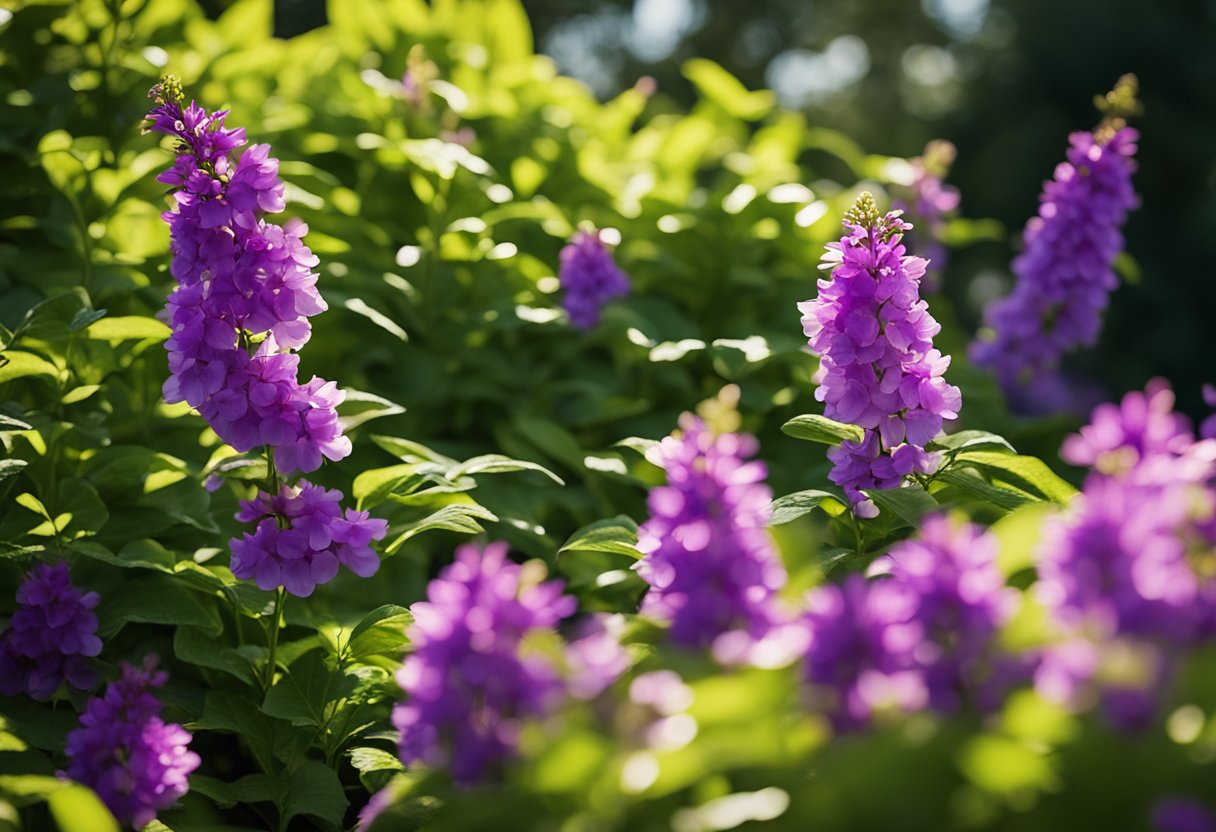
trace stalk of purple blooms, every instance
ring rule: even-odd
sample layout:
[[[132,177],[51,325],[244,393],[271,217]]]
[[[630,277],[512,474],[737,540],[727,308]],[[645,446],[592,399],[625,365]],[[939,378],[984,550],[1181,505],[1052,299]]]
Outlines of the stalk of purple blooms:
[[[1099,335],[1101,314],[1118,282],[1112,266],[1124,243],[1120,228],[1138,201],[1131,182],[1138,133],[1126,125],[1124,117],[1137,111],[1135,76],[1124,76],[1112,92],[1098,102],[1109,115],[1093,132],[1074,132],[1069,138],[1067,161],[1057,166],[1053,180],[1045,183],[1037,216],[1028,221],[1024,233],[1025,248],[1012,262],[1016,283],[1012,294],[986,309],[987,337],[972,344],[973,361],[992,370],[1015,405],[1032,409],[1038,384],[1049,385],[1061,357],[1077,347],[1093,345]]]
[[[600,320],[602,307],[613,299],[627,295],[630,289],[629,279],[616,264],[599,231],[593,230],[579,230],[560,253],[561,266],[558,279],[564,292],[564,304],[573,326],[581,331],[596,327]]]
[[[150,92],[158,105],[147,115],[153,129],[178,138],[174,167],[157,178],[175,188],[176,209],[163,215],[171,228],[172,271],[179,284],[169,297],[165,312],[173,332],[167,343],[171,376],[165,383],[165,399],[195,406],[222,439],[241,453],[265,445],[272,476],[317,470],[325,458],[336,462],[351,453],[335,408],[346,396],[335,384],[315,377],[303,385],[298,380],[298,351],[312,335],[308,318],[328,308],[317,290],[316,258],[302,241],[308,227],[294,219],[282,227],[266,221],[266,215],[284,210],[283,185],[268,145],[252,145],[234,162],[231,154],[246,143],[244,129],[225,128],[226,111],[210,114],[193,102],[187,107],[178,81],[169,75]],[[380,563],[368,544],[385,536],[388,524],[365,513],[340,509],[341,493],[301,481],[294,487],[284,485],[273,495],[261,491],[253,501],[243,501],[237,519],[257,524],[255,531],[231,542],[233,574],[268,590],[280,586],[302,598],[335,576],[341,563],[363,578],[376,572]]]
[[[663,440],[647,457],[666,471],[667,484],[652,489],[647,500],[651,517],[638,530],[638,548],[644,555],[633,567],[651,588],[642,600],[641,611],[670,622],[670,636],[675,643],[686,646],[707,646],[724,633],[742,629],[752,638],[762,638],[780,618],[774,595],[786,582],[786,573],[767,531],[772,493],[764,483],[766,469],[762,461],[749,461],[759,447],[752,435],[712,429],[700,418],[688,412],[680,418],[680,432]]]
[[[312,334],[308,318],[328,308],[316,289],[318,260],[301,240],[308,228],[296,219],[281,227],[267,221],[265,215],[282,211],[285,206],[277,161],[269,156],[269,145],[253,145],[234,162],[230,154],[246,143],[244,130],[223,127],[227,111],[211,114],[194,103],[185,108],[180,83],[168,76],[150,92],[158,104],[149,114],[150,128],[178,138],[176,162],[157,179],[175,188],[176,208],[162,215],[171,228],[172,272],[179,284],[169,297],[164,316],[174,332],[166,342],[171,375],[163,387],[166,402],[184,402],[198,409],[222,440],[242,453],[261,445],[273,448],[275,463],[281,473],[316,471],[324,458],[337,461],[351,450],[335,409],[345,396],[334,384],[315,377],[302,385],[297,376],[299,357],[289,351],[303,346]]]
[[[842,585],[826,584],[810,592],[805,620],[811,635],[804,668],[815,700],[840,730],[863,728],[878,711],[890,709],[906,713],[930,708],[949,713],[968,703],[984,707],[997,697],[988,696],[1002,682],[1003,668],[993,649],[995,634],[1013,613],[1018,591],[1007,586],[996,564],[997,541],[977,527],[939,517],[926,518],[918,537],[892,548],[884,577],[869,581],[861,575],[851,575]]]
[[[66,745],[69,764],[65,773],[68,777],[93,789],[119,822],[141,829],[154,819],[157,812],[172,805],[188,791],[188,777],[200,764],[200,757],[187,749],[192,736],[181,725],[164,723],[160,716],[160,705],[149,689],[163,685],[167,678],[165,673],[155,671],[156,660],[149,658],[140,669],[124,663],[121,678],[108,686],[103,696],[92,698],[80,718],[80,726],[68,734]]]
[[[834,466],[829,478],[844,489],[859,516],[874,517],[878,509],[862,490],[898,488],[909,474],[934,472],[939,460],[923,447],[941,432],[944,420],[957,419],[962,393],[942,377],[951,360],[933,347],[933,337],[941,329],[918,294],[926,263],[922,258],[906,255],[901,233],[912,227],[893,212],[880,216],[871,194],[862,193],[843,221],[848,233],[838,242],[830,243],[821,268],[832,271],[829,279],[820,279],[818,298],[798,304],[811,349],[819,355],[816,398],[825,402],[825,414],[830,418],[864,427],[866,436],[861,442],[845,441],[828,452]]]
[[[0,694],[11,696],[24,693],[37,700],[49,700],[65,681],[72,689],[83,690],[92,687],[98,679],[88,659],[101,653],[102,642],[96,635],[98,620],[94,612],[100,600],[96,592],[82,593],[72,585],[67,563],[61,562],[53,565],[39,564],[27,574],[15,594],[19,606],[0,638]]]
[[[412,605],[414,623],[406,629],[412,648],[396,678],[408,697],[394,709],[393,722],[401,736],[400,752],[403,762],[445,766],[457,781],[466,784],[476,782],[514,754],[522,720],[543,715],[562,697],[563,687],[558,665],[543,653],[525,651],[525,639],[553,630],[557,622],[575,612],[576,600],[563,594],[561,581],[541,581],[543,575],[509,561],[505,543],[491,543],[482,550],[471,544],[458,548],[455,561],[427,586],[427,601]]]
[[[1151,716],[1158,689],[1165,686],[1180,649],[1216,633],[1216,501],[1216,440],[1195,440],[1188,419],[1173,412],[1174,396],[1164,381],[1155,380],[1144,393],[1128,393],[1120,406],[1104,405],[1095,410],[1092,423],[1064,443],[1062,454],[1071,463],[1093,466],[1082,492],[1064,514],[1045,523],[1035,595],[1051,612],[1061,634],[1060,643],[1047,649],[1035,680],[1043,695],[1073,704],[1097,694],[1106,700],[1115,723],[1132,728]]]
[[[940,276],[948,258],[947,250],[941,239],[948,218],[958,207],[961,198],[958,189],[945,184],[944,179],[955,159],[957,151],[953,144],[944,140],[933,140],[926,146],[921,156],[911,160],[913,178],[903,190],[907,198],[893,202],[894,209],[903,211],[919,230],[906,238],[910,252],[926,260],[927,265],[921,288],[926,291],[937,291]]]

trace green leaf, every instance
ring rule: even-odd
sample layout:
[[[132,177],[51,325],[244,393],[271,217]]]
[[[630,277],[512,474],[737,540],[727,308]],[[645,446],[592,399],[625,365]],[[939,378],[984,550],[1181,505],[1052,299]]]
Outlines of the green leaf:
[[[113,816],[94,792],[83,786],[73,784],[51,792],[47,799],[52,814],[61,832],[119,832],[119,825]]]
[[[968,496],[1007,511],[1011,511],[1036,500],[1026,494],[995,486],[966,471],[947,469],[939,472],[934,479],[943,482],[956,488]]]
[[[836,445],[845,440],[860,442],[865,439],[865,432],[861,427],[836,421],[817,414],[804,414],[787,421],[782,427],[783,432],[795,438],[831,445]]]
[[[45,359],[31,353],[12,350],[8,350],[0,354],[0,384],[19,378],[32,376],[49,378],[55,380],[59,378],[60,372],[56,366]]]
[[[364,662],[371,658],[385,657],[395,662],[399,662],[408,642],[404,629],[412,622],[412,615],[408,609],[397,605],[389,604],[380,607],[367,614],[352,631],[345,647],[345,653],[353,661]]]
[[[559,485],[565,485],[564,481],[557,475],[542,465],[529,461],[513,459],[500,454],[486,454],[465,461],[447,474],[450,479],[456,479],[462,476],[474,476],[478,474],[503,473],[522,471],[534,471],[543,474]]]
[[[963,748],[960,754],[959,764],[965,776],[983,790],[1000,794],[1015,794],[1055,788],[1058,779],[1051,761],[1042,753],[1012,739],[997,735],[983,735],[971,739]]]
[[[260,709],[268,715],[288,721],[297,726],[319,727],[325,723],[327,702],[341,693],[340,685],[333,683],[333,677],[339,677],[338,673],[327,667],[324,654],[312,649],[292,664],[267,694]]]
[[[402,484],[419,477],[417,464],[406,463],[382,468],[366,470],[357,475],[352,486],[352,493],[361,511],[379,505]]]
[[[1050,501],[1065,504],[1077,493],[1077,489],[1054,473],[1045,463],[1035,457],[989,451],[964,451],[956,456],[955,463],[975,466],[994,479],[1005,481],[1012,486],[1038,494]]]
[[[949,450],[961,450],[966,449],[975,450],[996,448],[1004,450],[1010,453],[1016,453],[1016,449],[1004,438],[992,433],[980,430],[966,430],[943,436],[930,443],[934,447]]]
[[[169,327],[155,318],[144,316],[118,316],[116,317],[104,317],[88,326],[86,334],[89,338],[114,342],[129,340],[150,340],[163,341],[173,334]]]
[[[0,413],[0,433],[6,433],[10,432],[32,430],[32,426],[25,422],[17,418]]]
[[[769,525],[782,525],[801,517],[818,507],[830,516],[841,516],[848,508],[847,504],[836,495],[826,491],[811,489],[785,495],[772,502],[772,512]]]
[[[697,58],[684,62],[681,72],[695,85],[702,96],[712,101],[733,117],[750,121],[760,119],[769,113],[775,104],[775,95],[769,90],[750,91],[736,78],[716,63],[707,59]]]
[[[217,779],[197,774],[190,777],[190,789],[204,795],[214,801],[222,808],[229,808],[239,803],[251,803],[270,802],[281,808],[287,794],[287,789],[281,778],[268,774],[251,774],[229,784]]]
[[[107,313],[106,309],[97,309],[81,308],[73,317],[68,326],[69,331],[76,332],[86,328],[97,321],[104,317]]]
[[[1060,510],[1056,505],[1048,502],[1032,502],[1004,516],[991,526],[990,531],[1000,543],[997,562],[1003,573],[1008,576],[1035,566],[1035,557],[1041,537],[1043,521]]]
[[[98,634],[109,639],[128,623],[144,623],[194,626],[211,635],[222,633],[223,625],[214,600],[187,588],[182,581],[166,576],[154,575],[125,581],[103,597],[98,613],[100,624]]]
[[[426,531],[445,530],[466,534],[478,534],[484,530],[478,521],[496,522],[499,518],[487,509],[477,503],[458,503],[444,506],[427,517],[407,527],[385,550],[386,554],[392,554],[411,538]]]
[[[603,552],[625,556],[636,560],[642,556],[637,547],[637,523],[625,515],[619,515],[613,518],[597,521],[576,531],[559,550],[558,555],[578,551]]]
[[[308,815],[322,820],[335,827],[341,827],[348,803],[343,787],[335,771],[321,762],[308,760],[291,773],[288,785],[283,815],[286,822],[298,815]]]
[[[182,626],[177,628],[174,638],[174,652],[178,659],[198,666],[223,671],[250,685],[254,684],[255,680],[253,668],[250,661],[234,648],[226,646],[214,636],[194,627]]]
[[[404,771],[404,767],[397,755],[375,747],[365,746],[352,749],[347,753],[352,766],[359,772],[361,781],[368,790],[373,792],[383,787],[393,772]]]
[[[25,460],[19,459],[4,459],[0,461],[0,481],[12,476],[19,474],[28,464]]]
[[[865,492],[878,506],[882,510],[891,512],[912,527],[919,526],[922,515],[941,508],[935,499],[920,486],[909,485],[901,488],[882,490],[866,490]]]
[[[343,429],[349,431],[373,419],[395,415],[406,412],[404,407],[389,400],[371,393],[346,388],[345,400],[337,407]]]

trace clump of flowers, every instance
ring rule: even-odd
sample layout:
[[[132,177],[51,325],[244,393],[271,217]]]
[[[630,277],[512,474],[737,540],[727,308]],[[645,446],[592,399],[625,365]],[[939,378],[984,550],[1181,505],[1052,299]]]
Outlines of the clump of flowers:
[[[631,665],[630,655],[620,641],[625,625],[624,616],[598,613],[583,621],[566,649],[567,691],[576,699],[590,700],[598,696],[616,681]]]
[[[526,650],[528,637],[552,631],[557,622],[575,612],[575,599],[563,594],[561,581],[542,581],[544,572],[509,561],[505,543],[491,543],[482,550],[471,544],[458,548],[455,561],[427,586],[427,601],[412,605],[414,622],[407,630],[412,649],[397,677],[408,698],[394,709],[393,722],[401,735],[400,751],[403,762],[446,767],[458,782],[473,783],[485,777],[495,766],[514,755],[522,720],[545,714],[563,695],[563,685],[556,663],[540,652]]]
[[[301,348],[312,334],[308,318],[328,308],[316,288],[318,259],[302,241],[308,227],[296,219],[280,227],[265,218],[285,207],[277,160],[269,156],[269,145],[252,145],[234,160],[232,152],[246,144],[245,130],[224,127],[227,112],[210,113],[192,102],[187,108],[177,79],[167,78],[151,90],[158,105],[147,115],[152,129],[176,137],[177,161],[157,179],[174,188],[175,209],[163,214],[171,229],[172,273],[179,283],[170,296],[163,316],[174,332],[166,342],[171,375],[163,387],[166,402],[185,402],[198,410],[224,442],[243,453],[263,444],[274,449],[274,461],[281,473],[316,471],[324,459],[339,460],[351,453],[350,441],[344,435],[335,409],[345,396],[334,384],[315,377],[303,384],[298,379],[298,356],[289,351]]]
[[[561,266],[558,279],[564,292],[564,305],[573,326],[583,330],[594,328],[599,323],[603,306],[613,299],[627,295],[630,289],[629,278],[615,263],[612,253],[603,240],[601,231],[593,230],[579,230],[560,253]]]
[[[1216,474],[1216,440],[1194,440],[1187,419],[1172,412],[1173,396],[1164,382],[1154,381],[1145,393],[1129,393],[1118,408],[1110,404],[1096,409],[1092,424],[1065,442],[1064,455],[1071,461],[1094,465],[1082,492],[1064,514],[1045,523],[1035,593],[1051,612],[1062,634],[1062,644],[1048,651],[1038,675],[1039,689],[1054,698],[1076,703],[1087,693],[1091,679],[1105,690],[1121,691],[1112,714],[1122,724],[1134,724],[1148,714],[1157,687],[1166,676],[1178,647],[1211,635],[1216,619],[1212,612],[1216,589],[1212,565],[1216,543],[1216,492],[1211,485]]]
[[[707,646],[724,633],[742,629],[754,637],[762,637],[778,618],[774,595],[785,584],[786,572],[774,549],[767,528],[772,493],[764,483],[766,469],[762,462],[750,460],[759,447],[751,435],[714,428],[694,414],[683,414],[678,434],[665,438],[647,457],[666,471],[667,484],[652,489],[647,500],[651,517],[638,530],[638,548],[644,555],[633,567],[650,587],[642,602],[642,611],[671,623],[670,636],[675,643],[687,646]],[[737,388],[726,394],[737,396]]]
[[[810,348],[820,356],[815,398],[825,403],[825,416],[865,428],[863,441],[845,441],[828,453],[834,464],[830,479],[845,490],[859,516],[875,516],[878,509],[862,490],[898,488],[909,474],[934,472],[939,459],[924,447],[941,432],[944,420],[955,420],[961,407],[961,392],[942,377],[951,360],[933,347],[933,338],[941,328],[918,295],[926,260],[906,254],[901,234],[911,227],[896,211],[880,216],[871,194],[862,193],[843,221],[848,233],[838,242],[830,243],[821,268],[832,271],[830,277],[819,281],[818,298],[798,304]]]
[[[302,597],[310,596],[316,585],[326,583],[336,575],[341,563],[361,577],[369,577],[379,569],[380,561],[370,546],[371,541],[383,539],[387,531],[387,522],[359,511],[340,508],[341,493],[300,480],[295,486],[283,485],[275,497],[261,491],[253,501],[242,501],[237,520],[257,524],[254,533],[230,541],[233,556],[231,566],[234,577],[254,580],[258,587],[267,590],[283,585],[292,594]]]
[[[94,612],[101,598],[96,592],[83,593],[72,585],[67,563],[61,562],[52,565],[40,564],[27,573],[17,590],[16,597],[19,607],[13,615],[6,630],[0,634],[0,692],[7,696],[23,693],[37,700],[49,700],[65,681],[71,688],[82,690],[92,687],[98,679],[89,659],[100,654],[102,643],[96,634],[98,620]]]
[[[986,309],[987,335],[973,345],[972,355],[977,364],[990,368],[1015,403],[1023,398],[1021,390],[1043,376],[1054,372],[1062,356],[1077,347],[1093,345],[1099,335],[1102,312],[1118,282],[1112,265],[1125,244],[1120,229],[1138,201],[1131,181],[1138,133],[1126,125],[1124,117],[1137,111],[1135,76],[1124,76],[1112,92],[1098,102],[1108,116],[1095,131],[1072,133],[1066,161],[1056,168],[1054,178],[1044,184],[1039,213],[1026,224],[1023,250],[1012,262],[1016,283],[1012,294]]]
[[[999,546],[996,538],[970,523],[957,523],[938,515],[924,519],[916,538],[900,543],[891,550],[888,580],[909,589],[916,598],[915,608],[909,620],[920,624],[921,638],[911,652],[911,663],[922,672],[931,707],[944,712],[955,711],[971,692],[983,693],[1000,671],[991,649],[996,632],[1009,620],[1017,605],[1018,591],[1007,586],[996,560]]]
[[[941,239],[948,219],[959,207],[960,194],[957,188],[945,184],[944,180],[956,158],[957,150],[953,144],[944,140],[934,140],[927,144],[921,156],[911,160],[913,174],[910,182],[902,189],[904,198],[894,201],[893,208],[904,211],[918,231],[906,238],[910,253],[925,259],[928,263],[922,283],[922,290],[934,291],[948,258],[947,250]]]
[[[917,600],[910,587],[887,581],[868,582],[865,577],[853,573],[841,585],[825,584],[811,591],[807,600],[806,623],[811,633],[804,666],[815,706],[825,711],[839,731],[867,727],[876,711],[891,710],[913,713],[928,706],[928,693],[923,676],[911,663],[912,651],[922,638],[922,627],[914,618]]]
[[[160,704],[150,689],[163,686],[168,676],[155,670],[155,659],[149,659],[141,669],[124,663],[121,678],[108,686],[103,696],[91,699],[80,719],[80,726],[68,734],[66,746],[69,764],[65,775],[94,790],[119,822],[141,829],[156,817],[157,812],[170,806],[188,791],[188,777],[200,764],[200,757],[188,749],[192,735],[179,725],[165,723],[160,716]]]

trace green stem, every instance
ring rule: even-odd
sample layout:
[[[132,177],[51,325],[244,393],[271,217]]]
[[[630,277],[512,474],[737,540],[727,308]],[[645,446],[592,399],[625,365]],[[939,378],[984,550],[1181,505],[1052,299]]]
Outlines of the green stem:
[[[271,627],[268,637],[268,655],[264,683],[264,689],[268,691],[272,688],[277,661],[277,649],[280,632],[282,628],[283,612],[286,595],[285,587],[279,587],[277,591]]]
[[[855,543],[855,550],[856,554],[859,558],[864,555],[864,547],[862,530],[859,519],[850,512],[851,527],[853,528]]]

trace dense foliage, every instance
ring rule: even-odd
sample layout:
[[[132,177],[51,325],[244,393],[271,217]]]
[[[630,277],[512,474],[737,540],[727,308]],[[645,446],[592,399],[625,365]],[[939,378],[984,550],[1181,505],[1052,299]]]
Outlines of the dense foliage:
[[[876,156],[699,58],[682,67],[697,102],[685,109],[645,80],[604,104],[535,53],[518,0],[382,0],[332,5],[329,25],[287,40],[271,38],[269,0],[238,0],[213,21],[187,0],[86,0],[26,4],[0,18],[0,553],[0,830],[223,829],[726,829],[761,823],[788,829],[1206,829],[1216,747],[1216,615],[1216,424],[1193,431],[1163,380],[1087,414],[1088,389],[1056,372],[1059,352],[1091,344],[1104,307],[1121,304],[1116,273],[1140,273],[1120,234],[1134,199],[1134,79],[1124,78],[1072,140],[1023,238],[974,217],[944,179],[953,151],[938,143],[914,160]],[[947,249],[1021,242],[1018,287],[976,342],[940,288]],[[1001,364],[1001,384],[968,357]]]

